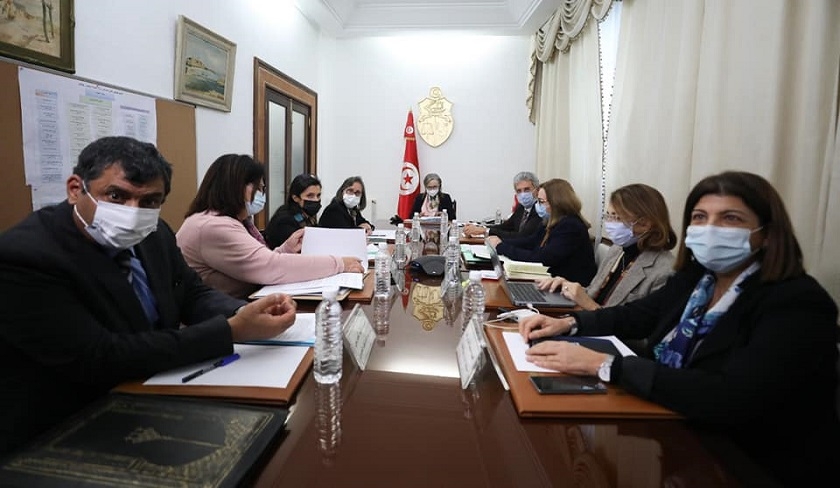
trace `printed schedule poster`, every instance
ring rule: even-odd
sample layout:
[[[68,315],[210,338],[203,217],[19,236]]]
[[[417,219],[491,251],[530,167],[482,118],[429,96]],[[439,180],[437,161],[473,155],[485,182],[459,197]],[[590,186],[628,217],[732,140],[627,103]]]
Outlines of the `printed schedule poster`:
[[[90,82],[20,67],[19,78],[26,184],[31,185],[33,210],[62,201],[66,198],[65,183],[77,161],[78,155],[88,143],[105,136],[129,136],[139,140],[156,144],[156,118],[155,99]]]

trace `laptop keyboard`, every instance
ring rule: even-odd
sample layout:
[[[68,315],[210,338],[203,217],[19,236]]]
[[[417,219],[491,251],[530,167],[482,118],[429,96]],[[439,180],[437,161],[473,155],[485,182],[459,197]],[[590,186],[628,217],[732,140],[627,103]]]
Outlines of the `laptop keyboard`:
[[[533,283],[522,283],[512,282],[508,281],[508,286],[511,293],[517,301],[542,303],[546,301],[543,293],[535,287]]]

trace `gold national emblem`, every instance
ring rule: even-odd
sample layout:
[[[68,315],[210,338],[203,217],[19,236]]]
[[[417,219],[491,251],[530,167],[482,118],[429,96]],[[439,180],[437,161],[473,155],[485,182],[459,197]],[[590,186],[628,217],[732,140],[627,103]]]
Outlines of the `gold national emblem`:
[[[417,126],[420,137],[428,144],[433,147],[437,147],[444,143],[452,133],[453,127],[453,120],[451,110],[453,104],[443,96],[439,87],[432,87],[428,97],[419,102],[420,115]]]

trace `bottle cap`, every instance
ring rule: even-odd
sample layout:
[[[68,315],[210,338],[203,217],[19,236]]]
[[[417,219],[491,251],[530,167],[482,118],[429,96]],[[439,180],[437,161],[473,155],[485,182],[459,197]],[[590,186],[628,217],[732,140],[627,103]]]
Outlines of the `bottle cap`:
[[[471,270],[469,273],[469,278],[471,282],[480,282],[482,278],[481,277],[481,271],[479,270]]]
[[[330,285],[332,286],[325,287],[322,292],[322,295],[323,299],[334,299],[337,297],[338,291],[339,290],[338,286]]]
[[[398,229],[404,228],[404,224],[403,223],[399,223],[397,226]]]

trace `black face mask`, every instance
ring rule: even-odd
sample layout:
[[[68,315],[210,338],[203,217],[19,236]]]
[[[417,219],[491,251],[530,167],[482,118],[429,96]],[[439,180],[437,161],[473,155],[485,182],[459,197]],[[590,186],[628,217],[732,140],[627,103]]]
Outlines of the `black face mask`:
[[[315,216],[321,208],[321,204],[320,201],[316,201],[304,200],[302,207],[306,214],[310,216]]]

